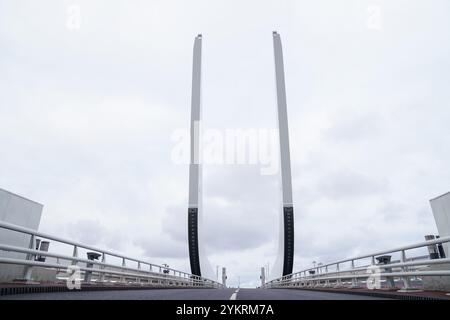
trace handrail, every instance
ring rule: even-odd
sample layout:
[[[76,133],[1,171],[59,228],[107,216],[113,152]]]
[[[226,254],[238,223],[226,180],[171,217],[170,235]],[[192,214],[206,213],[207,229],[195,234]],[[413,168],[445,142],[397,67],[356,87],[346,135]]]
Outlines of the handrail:
[[[173,271],[182,272],[175,269],[170,268],[155,264],[142,260],[125,256],[115,252],[107,250],[97,248],[93,246],[83,244],[79,242],[55,236],[38,231],[24,227],[5,222],[0,222],[0,228],[2,228],[24,233],[63,243],[94,251],[104,254],[124,259],[135,262],[139,262],[159,268],[160,266],[161,268]]]
[[[420,271],[398,272],[389,272],[383,273],[383,277],[393,277],[398,276],[396,277],[407,276],[431,276],[429,275],[438,276],[450,276],[450,270],[437,270],[435,271]],[[310,279],[305,279],[305,281],[329,280],[342,279],[365,278],[367,278],[371,275],[367,274],[347,274],[349,275],[344,275],[332,277],[325,277],[327,276]]]
[[[17,264],[31,266],[38,266],[48,268],[53,268],[57,269],[66,270],[71,266],[67,266],[55,263],[50,263],[30,260],[26,260],[10,258],[0,258],[0,263],[9,264]],[[99,269],[95,269],[84,267],[78,267],[82,271],[87,271],[92,272],[112,274],[119,275],[123,275],[131,277],[141,277],[146,278],[167,280],[169,278],[162,276],[154,276],[142,274],[132,273],[110,270]],[[179,279],[175,279],[182,281],[183,278]],[[185,281],[190,279],[184,279]]]
[[[447,237],[444,237],[432,240],[419,242],[414,244],[395,248],[394,249],[378,251],[373,253],[364,255],[356,256],[355,257],[342,260],[322,265],[319,267],[324,267],[337,264],[337,263],[341,264],[342,263],[349,262],[353,260],[359,260],[389,253],[397,252],[414,249],[427,246],[430,245],[442,243],[446,242],[450,242],[450,236],[445,236]]]
[[[159,275],[160,273],[148,270],[132,268],[124,266],[120,266],[95,260],[91,260],[83,258],[76,257],[54,253],[37,250],[18,247],[16,246],[4,245],[0,244],[0,250],[6,251],[17,252],[23,253],[32,254],[36,256],[43,256],[57,258],[63,260],[78,261],[76,262],[88,263],[93,265],[97,265],[101,267],[107,267],[116,268],[124,270],[129,270],[152,274]],[[98,269],[90,269],[90,271],[95,271]],[[64,265],[58,264],[60,267],[64,267]],[[182,273],[185,275],[189,275],[188,273]],[[170,277],[173,277],[173,275],[166,275]]]

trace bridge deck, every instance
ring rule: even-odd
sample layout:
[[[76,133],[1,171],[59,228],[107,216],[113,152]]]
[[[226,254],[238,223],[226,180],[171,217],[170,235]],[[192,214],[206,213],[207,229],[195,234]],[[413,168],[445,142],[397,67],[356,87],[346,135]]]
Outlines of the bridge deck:
[[[240,289],[236,294],[236,289],[150,289],[148,290],[119,290],[97,291],[57,292],[11,295],[1,296],[0,299],[11,300],[52,300],[56,299],[61,300],[114,300],[118,299],[123,300],[229,300],[233,297],[237,300],[351,300],[382,299],[382,298],[359,295],[323,292],[307,290],[275,289],[271,290],[247,289]]]
[[[228,300],[232,299],[241,300],[346,300],[379,299],[426,300],[450,300],[450,296],[444,292],[437,291],[399,292],[395,289],[370,290],[365,288],[356,288],[352,289],[344,288],[312,288],[296,289],[292,288],[274,289],[218,289],[191,287],[175,287],[169,288],[161,286],[138,286],[83,284],[81,291],[75,290],[71,291],[62,283],[49,284],[23,285],[11,284],[0,284],[0,299],[16,299],[20,300],[27,299],[37,300],[58,299],[101,299],[156,300]]]

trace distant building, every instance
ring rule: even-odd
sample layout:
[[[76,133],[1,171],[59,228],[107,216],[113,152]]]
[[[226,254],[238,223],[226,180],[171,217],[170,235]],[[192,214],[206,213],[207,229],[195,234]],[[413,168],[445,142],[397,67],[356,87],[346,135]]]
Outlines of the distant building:
[[[450,192],[447,193],[430,200],[430,202],[438,231],[440,237],[450,236]],[[450,246],[448,242],[443,245],[446,257],[449,257],[449,252]]]
[[[10,223],[31,229],[38,230],[41,218],[43,207],[43,205],[34,201],[25,198],[0,188],[0,221]],[[31,236],[17,232],[0,228],[0,243],[3,244],[22,247],[29,247]],[[10,281],[17,278],[22,278],[24,267],[15,265],[0,264],[0,281]],[[13,252],[7,252],[0,249],[0,257],[25,259],[26,254]]]

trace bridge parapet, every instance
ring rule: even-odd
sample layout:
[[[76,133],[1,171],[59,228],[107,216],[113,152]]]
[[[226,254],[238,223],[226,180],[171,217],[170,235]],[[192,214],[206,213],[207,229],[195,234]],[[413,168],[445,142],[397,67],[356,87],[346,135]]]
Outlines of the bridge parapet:
[[[428,246],[450,242],[450,236],[448,236],[392,249],[375,252],[329,263],[299,271],[267,282],[263,288],[342,288],[354,289],[365,287],[369,289],[396,289],[402,292],[408,292],[426,289],[438,289],[450,291],[450,259],[444,256],[437,259],[431,259],[429,255],[419,255],[407,257],[407,253],[421,251],[425,252]],[[438,283],[439,286],[429,287],[429,283]],[[391,257],[396,256],[400,259],[391,261]]]
[[[23,247],[0,243],[0,252],[10,252],[23,253],[24,258],[13,258],[3,257],[0,253],[0,265],[5,264],[25,266],[22,279],[11,279],[35,285],[36,283],[44,280],[48,282],[48,274],[51,273],[50,282],[59,283],[67,282],[69,286],[89,284],[132,286],[178,287],[221,288],[222,284],[209,279],[171,268],[166,265],[160,265],[107,250],[87,245],[74,241],[5,222],[0,222],[0,230],[5,229],[31,236],[29,247]],[[52,240],[51,247],[58,247],[59,251],[72,250],[71,256],[57,252],[37,250],[36,242],[43,239]],[[81,251],[87,251],[87,258],[80,257]],[[43,271],[47,271],[45,279],[41,277]]]

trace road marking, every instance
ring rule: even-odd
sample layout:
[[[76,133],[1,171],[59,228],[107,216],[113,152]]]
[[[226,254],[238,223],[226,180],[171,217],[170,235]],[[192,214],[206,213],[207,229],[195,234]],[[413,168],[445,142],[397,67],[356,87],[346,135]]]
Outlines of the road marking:
[[[237,296],[237,294],[239,291],[239,289],[238,289],[231,295],[230,300],[236,300]]]

